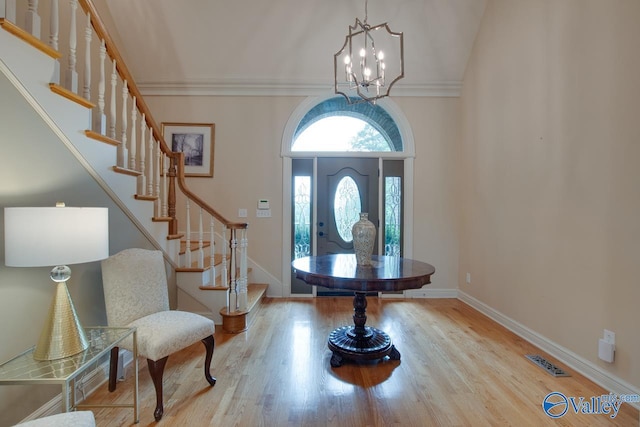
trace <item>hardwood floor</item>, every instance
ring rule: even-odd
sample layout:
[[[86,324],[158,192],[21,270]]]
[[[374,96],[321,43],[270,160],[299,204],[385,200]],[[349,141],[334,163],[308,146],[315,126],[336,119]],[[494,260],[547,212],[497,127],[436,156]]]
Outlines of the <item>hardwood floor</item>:
[[[218,381],[214,388],[209,387],[203,376],[204,346],[197,344],[169,358],[164,379],[165,413],[159,425],[171,426],[503,426],[638,426],[638,411],[627,403],[622,404],[615,419],[603,414],[575,414],[571,406],[564,417],[552,420],[542,409],[542,400],[549,392],[560,392],[569,397],[590,399],[608,392],[563,366],[573,376],[555,378],[523,357],[533,353],[552,359],[507,330],[458,300],[442,299],[389,301],[368,297],[367,324],[386,331],[402,355],[402,360],[363,365],[346,364],[337,368],[330,367],[330,353],[326,345],[328,333],[336,327],[351,323],[352,297],[328,297],[312,299],[266,299],[249,331],[234,336],[217,330],[212,372]],[[140,361],[140,426],[152,425],[155,402],[153,387],[145,363]],[[129,400],[132,392],[131,375],[110,395],[105,385],[88,398],[87,404]],[[102,409],[94,411],[98,426],[132,425],[133,415],[130,409]]]

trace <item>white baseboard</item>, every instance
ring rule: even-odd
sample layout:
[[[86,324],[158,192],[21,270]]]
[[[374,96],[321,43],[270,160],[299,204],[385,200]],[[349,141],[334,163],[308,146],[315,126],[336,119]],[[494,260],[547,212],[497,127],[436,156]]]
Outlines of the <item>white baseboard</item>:
[[[443,289],[425,288],[416,289],[408,290],[404,292],[406,298],[429,298],[433,299],[442,298],[457,298],[458,294],[457,289]]]
[[[438,298],[450,298],[455,299],[458,295],[456,289],[417,289],[415,290],[408,290],[403,293],[392,293],[378,292],[379,298],[384,299],[425,298],[429,298],[433,299]],[[313,298],[316,296],[310,293],[311,294],[291,294],[290,298]],[[353,296],[353,294],[345,294],[345,296]]]
[[[625,381],[620,378],[602,370],[596,365],[573,352],[563,347],[499,312],[473,297],[459,290],[458,291],[458,299],[487,316],[498,323],[555,358],[564,364],[602,387],[611,392],[619,395],[623,394],[627,395],[640,394],[640,389]],[[640,403],[628,403],[640,411]]]

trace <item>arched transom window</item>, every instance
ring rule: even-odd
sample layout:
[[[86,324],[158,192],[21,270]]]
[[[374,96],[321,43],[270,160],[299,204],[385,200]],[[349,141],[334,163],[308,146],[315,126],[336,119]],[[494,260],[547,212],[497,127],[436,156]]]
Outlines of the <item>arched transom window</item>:
[[[348,104],[343,97],[336,97],[324,101],[310,109],[299,123],[295,131],[291,148],[291,152],[384,152],[403,151],[402,139],[398,128],[395,122],[386,111],[379,106],[365,103],[357,104]]]

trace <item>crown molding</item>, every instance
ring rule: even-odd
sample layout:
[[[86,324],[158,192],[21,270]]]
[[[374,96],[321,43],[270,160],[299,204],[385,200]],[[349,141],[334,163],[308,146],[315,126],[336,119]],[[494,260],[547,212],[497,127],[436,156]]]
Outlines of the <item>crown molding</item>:
[[[144,81],[136,83],[142,94],[146,96],[317,96],[333,93],[333,87],[327,84],[305,83],[290,83],[244,80],[211,80],[207,81],[188,81],[174,82]],[[399,84],[394,85],[392,93],[393,97],[459,97],[462,86],[462,81],[444,81],[438,82],[405,85]]]

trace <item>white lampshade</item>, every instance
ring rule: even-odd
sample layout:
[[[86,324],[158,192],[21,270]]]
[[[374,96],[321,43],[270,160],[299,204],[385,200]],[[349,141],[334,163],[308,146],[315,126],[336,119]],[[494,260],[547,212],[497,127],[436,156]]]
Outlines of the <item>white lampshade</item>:
[[[5,262],[7,266],[24,267],[53,266],[84,263],[108,258],[108,209],[88,207],[14,207],[4,209],[5,237]]]

